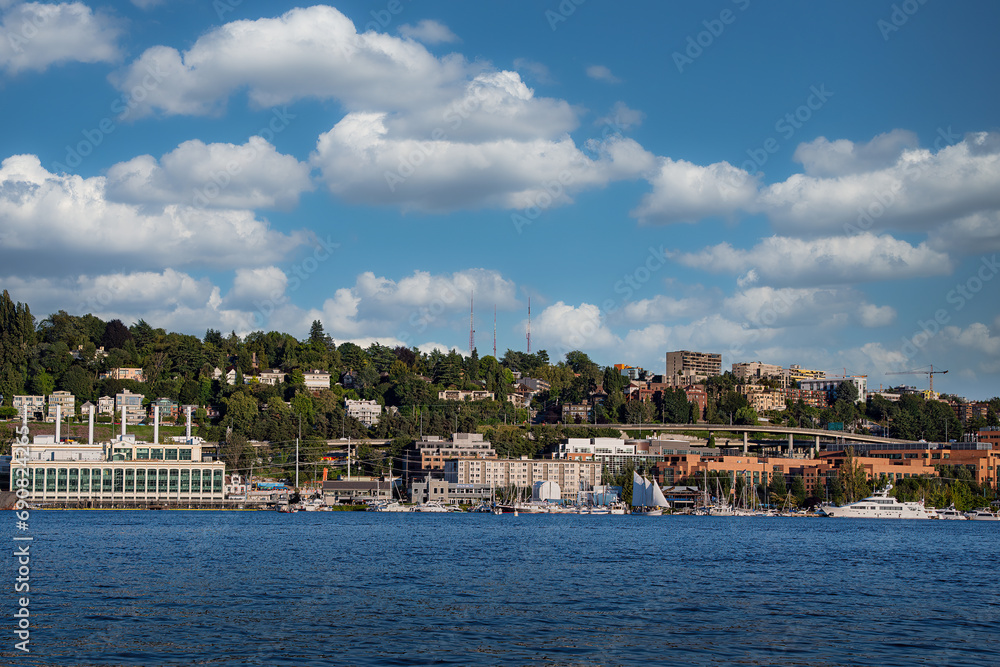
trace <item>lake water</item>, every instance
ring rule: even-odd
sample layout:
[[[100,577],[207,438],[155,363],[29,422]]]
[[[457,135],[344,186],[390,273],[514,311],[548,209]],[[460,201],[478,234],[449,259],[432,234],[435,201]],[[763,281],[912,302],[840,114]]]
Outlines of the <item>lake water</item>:
[[[13,651],[12,633],[5,631],[0,663],[16,665],[629,665],[644,664],[797,665],[1000,665],[1000,588],[996,576],[1000,523],[769,518],[349,513],[33,511],[31,517],[31,654]],[[14,559],[6,558],[5,628],[12,628]]]

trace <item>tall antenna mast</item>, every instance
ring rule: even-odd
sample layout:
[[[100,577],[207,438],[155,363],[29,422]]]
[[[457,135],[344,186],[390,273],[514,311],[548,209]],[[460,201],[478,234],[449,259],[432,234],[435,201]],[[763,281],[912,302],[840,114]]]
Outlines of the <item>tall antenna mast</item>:
[[[494,316],[493,339],[493,355],[495,359],[497,354],[496,345],[496,304],[494,307]]]
[[[527,354],[531,354],[531,347],[530,318],[530,295],[528,301],[528,317],[526,339],[527,337]]]
[[[470,323],[469,346],[470,356],[475,348],[474,329],[474,290],[470,295]]]

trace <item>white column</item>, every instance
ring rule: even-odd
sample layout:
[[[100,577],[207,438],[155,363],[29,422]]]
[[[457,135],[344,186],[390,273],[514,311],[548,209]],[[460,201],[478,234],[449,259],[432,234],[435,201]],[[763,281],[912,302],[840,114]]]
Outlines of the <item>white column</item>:
[[[190,406],[186,407],[186,439],[190,445],[191,438],[192,416],[192,410]]]
[[[89,417],[88,440],[88,445],[93,445],[94,435],[94,429],[95,407],[92,403],[89,408]]]
[[[154,427],[153,444],[155,445],[159,443],[159,406],[155,404],[154,409]]]
[[[55,429],[55,441],[58,446],[61,436],[61,404],[56,404]]]
[[[121,408],[121,434],[123,441],[126,434],[126,406],[123,404]]]

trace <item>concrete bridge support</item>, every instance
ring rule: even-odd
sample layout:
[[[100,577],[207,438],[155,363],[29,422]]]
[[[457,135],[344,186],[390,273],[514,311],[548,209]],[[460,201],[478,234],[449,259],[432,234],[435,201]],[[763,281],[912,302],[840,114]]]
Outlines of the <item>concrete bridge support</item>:
[[[788,435],[788,445],[787,454],[790,458],[793,454],[794,440],[794,434],[790,433]]]
[[[746,454],[748,453],[748,432],[744,430],[743,435],[743,453]]]

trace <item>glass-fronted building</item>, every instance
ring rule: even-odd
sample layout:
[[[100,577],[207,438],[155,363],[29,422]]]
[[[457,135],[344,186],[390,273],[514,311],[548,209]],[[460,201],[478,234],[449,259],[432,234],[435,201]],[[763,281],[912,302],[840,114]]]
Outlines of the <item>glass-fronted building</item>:
[[[11,470],[10,490],[27,489],[30,503],[90,501],[112,502],[117,501],[198,502],[224,500],[225,463],[202,460],[201,445],[189,444],[131,442],[119,440],[109,443],[90,445],[51,443],[26,445],[27,457],[16,451]]]

